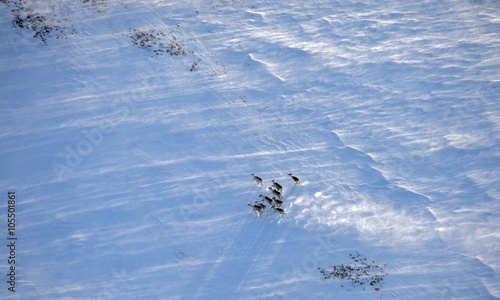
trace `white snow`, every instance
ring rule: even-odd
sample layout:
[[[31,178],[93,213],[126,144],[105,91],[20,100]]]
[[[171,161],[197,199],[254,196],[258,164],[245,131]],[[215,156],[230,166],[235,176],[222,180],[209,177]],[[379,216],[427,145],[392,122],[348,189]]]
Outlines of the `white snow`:
[[[8,246],[0,249],[1,299],[499,299],[500,289],[500,3],[494,0],[440,1],[318,1],[156,1],[152,0],[24,1],[24,18],[30,11],[46,16],[45,24],[64,28],[63,33],[53,30],[43,42],[31,29],[13,26],[13,1],[0,2],[0,105],[1,182],[0,221],[4,243],[7,237],[7,191],[17,192],[16,293],[7,290]],[[377,293],[371,286],[351,286],[345,279],[324,280],[318,269],[352,262],[348,254],[358,254],[386,268],[383,285]],[[290,219],[265,214],[258,219],[247,205],[272,184],[272,178],[284,186],[284,206]],[[131,31],[164,33],[164,39],[147,50],[132,44]],[[161,43],[180,46],[187,55],[155,54]],[[252,182],[251,172],[265,179],[263,189]],[[302,180],[299,186],[287,175],[291,171]]]

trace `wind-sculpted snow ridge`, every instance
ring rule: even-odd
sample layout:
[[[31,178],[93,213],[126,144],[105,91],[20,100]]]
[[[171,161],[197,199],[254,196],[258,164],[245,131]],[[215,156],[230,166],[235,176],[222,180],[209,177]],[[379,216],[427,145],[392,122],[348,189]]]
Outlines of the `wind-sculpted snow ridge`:
[[[500,7],[496,1],[300,1],[77,1],[5,0],[0,2],[0,79],[0,128],[1,193],[16,192],[17,233],[21,242],[16,249],[16,294],[10,294],[3,284],[0,299],[458,299],[499,299],[500,231],[499,133]],[[266,203],[261,219],[251,214],[247,203]],[[287,213],[267,216],[271,204]],[[8,275],[6,255],[0,269]],[[7,202],[1,202],[1,215],[7,213]],[[263,180],[252,182],[251,172]],[[300,176],[300,185],[289,174]]]

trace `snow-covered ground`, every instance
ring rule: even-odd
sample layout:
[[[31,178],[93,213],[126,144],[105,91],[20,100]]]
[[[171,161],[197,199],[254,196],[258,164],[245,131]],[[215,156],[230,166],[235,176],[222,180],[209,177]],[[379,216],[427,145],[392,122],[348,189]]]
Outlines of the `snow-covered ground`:
[[[85,0],[78,1],[4,0],[0,2],[0,145],[1,239],[7,244],[7,192],[16,192],[16,293],[8,292],[9,247],[0,249],[1,299],[500,299],[500,3],[494,0],[368,1],[233,1]],[[289,219],[265,213],[258,219],[247,205],[267,193],[272,178],[284,186],[284,206]],[[355,265],[354,258],[366,259],[366,274],[325,279],[320,269]],[[265,179],[262,188],[253,182],[251,172]],[[289,172],[301,177],[301,185],[294,184]],[[360,278],[380,280],[360,285]]]

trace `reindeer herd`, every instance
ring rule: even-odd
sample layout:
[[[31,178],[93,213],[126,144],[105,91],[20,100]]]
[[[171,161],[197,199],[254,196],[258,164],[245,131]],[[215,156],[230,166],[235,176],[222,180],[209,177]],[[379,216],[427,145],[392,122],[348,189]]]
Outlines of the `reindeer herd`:
[[[283,186],[278,183],[273,179],[272,181],[272,185],[267,188],[269,195],[265,195],[261,194],[259,196],[261,199],[248,204],[252,209],[252,213],[259,217],[265,212],[268,205],[273,210],[272,214],[279,213],[281,219],[284,216],[288,217],[285,211],[282,207],[283,203]],[[254,182],[262,188],[264,183],[263,179],[253,173],[250,173],[253,177],[252,181]],[[300,179],[296,176],[292,175],[292,173],[287,174],[294,180],[295,184],[300,184]]]

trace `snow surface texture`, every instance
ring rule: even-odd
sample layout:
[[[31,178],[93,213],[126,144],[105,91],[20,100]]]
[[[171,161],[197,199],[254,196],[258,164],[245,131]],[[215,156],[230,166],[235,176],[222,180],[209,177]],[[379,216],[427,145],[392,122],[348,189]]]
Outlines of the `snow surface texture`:
[[[17,283],[15,295],[7,290],[6,276],[2,274],[1,299],[498,299],[500,295],[500,2],[492,0],[435,1],[228,1],[160,1],[96,0],[66,1],[2,0],[0,4],[0,94],[1,192],[2,240],[6,238],[7,191],[17,192]],[[352,285],[340,276],[328,279],[319,270],[335,273],[334,265],[350,271],[353,256],[384,267],[383,286]],[[248,207],[271,183],[272,178],[284,186],[284,207],[290,219],[264,214],[258,219]],[[0,268],[6,275],[8,247],[1,247]],[[262,188],[252,182],[252,172],[265,180]],[[300,176],[302,184],[296,186],[288,174]]]

